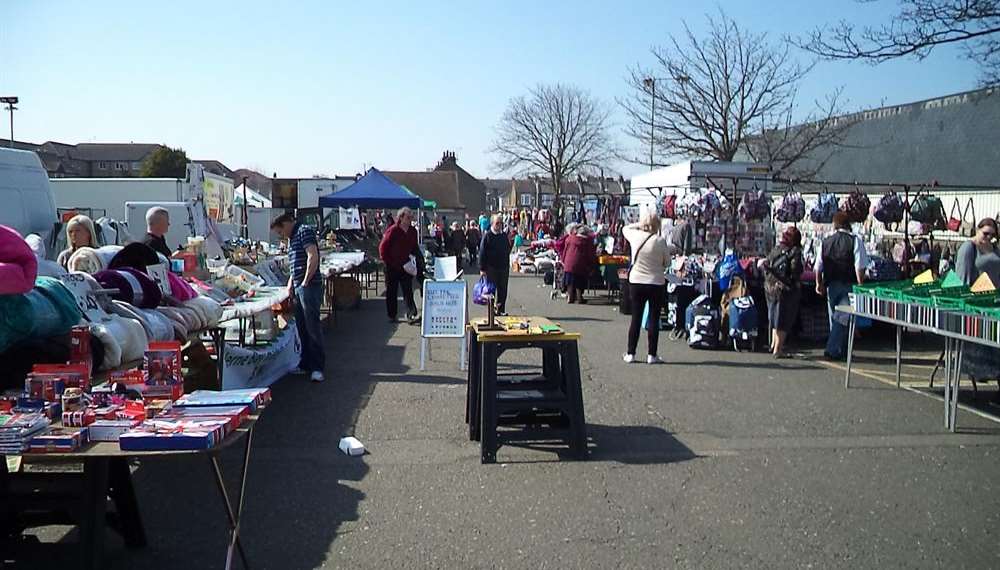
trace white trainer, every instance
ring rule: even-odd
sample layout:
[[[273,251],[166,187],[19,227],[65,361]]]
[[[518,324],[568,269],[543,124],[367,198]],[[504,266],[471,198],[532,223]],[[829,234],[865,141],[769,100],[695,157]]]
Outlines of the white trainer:
[[[652,355],[648,355],[646,360],[647,364],[662,364],[665,362],[660,357]]]
[[[624,353],[623,356],[623,361],[626,363],[634,363],[635,361],[635,355],[626,353]]]
[[[310,376],[310,381],[318,383],[323,382],[325,379],[324,374],[320,371],[313,371]]]

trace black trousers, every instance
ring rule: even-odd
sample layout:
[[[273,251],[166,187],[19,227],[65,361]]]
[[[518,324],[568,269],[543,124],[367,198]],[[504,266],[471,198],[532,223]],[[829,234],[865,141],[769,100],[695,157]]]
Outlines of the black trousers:
[[[394,319],[397,317],[398,308],[397,300],[400,287],[408,310],[408,316],[417,316],[417,308],[414,300],[413,285],[413,276],[400,269],[393,269],[387,267],[385,272],[386,284],[386,305],[388,317]]]
[[[647,332],[648,344],[648,355],[653,356],[657,355],[660,315],[664,300],[665,293],[664,286],[658,285],[629,283],[629,290],[632,306],[631,318],[628,337],[627,353],[632,355],[636,353],[645,304],[649,303],[649,313],[648,317],[651,324]]]
[[[506,306],[508,287],[509,275],[509,271],[503,271],[492,268],[487,268],[487,277],[496,287],[496,304],[498,312],[506,312]]]

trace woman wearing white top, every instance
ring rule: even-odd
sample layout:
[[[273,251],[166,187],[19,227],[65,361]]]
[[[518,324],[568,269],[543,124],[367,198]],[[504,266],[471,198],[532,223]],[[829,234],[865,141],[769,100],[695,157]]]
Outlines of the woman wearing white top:
[[[672,249],[660,235],[661,222],[656,211],[645,211],[639,223],[628,225],[623,228],[623,234],[631,247],[631,267],[628,274],[629,290],[632,306],[631,320],[629,329],[627,350],[622,359],[627,363],[634,362],[645,304],[649,304],[648,318],[651,324],[648,330],[648,350],[647,363],[656,364],[664,362],[657,355],[657,348],[659,332],[659,319],[665,296],[664,286],[666,269],[670,261]]]

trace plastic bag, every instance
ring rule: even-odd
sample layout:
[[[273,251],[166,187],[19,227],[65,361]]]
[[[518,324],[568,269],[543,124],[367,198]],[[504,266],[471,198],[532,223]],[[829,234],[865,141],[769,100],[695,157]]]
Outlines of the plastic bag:
[[[484,276],[473,286],[473,302],[478,305],[487,305],[489,301],[488,297],[492,297],[496,291],[496,286]]]

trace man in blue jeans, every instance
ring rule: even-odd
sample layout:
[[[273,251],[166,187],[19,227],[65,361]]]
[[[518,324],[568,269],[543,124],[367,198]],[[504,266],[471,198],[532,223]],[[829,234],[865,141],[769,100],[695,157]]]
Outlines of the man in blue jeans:
[[[848,296],[855,284],[863,283],[868,262],[868,256],[862,239],[851,232],[851,224],[846,213],[839,211],[833,217],[834,232],[823,240],[821,249],[816,256],[814,268],[816,276],[816,293],[827,296],[830,326],[830,331],[824,355],[830,360],[842,360],[845,355],[847,339],[846,315],[835,312],[835,307],[848,304]]]
[[[288,240],[289,263],[290,275],[288,285],[289,297],[294,299],[296,324],[302,348],[299,371],[310,373],[310,379],[314,382],[324,382],[325,355],[322,330],[320,322],[320,311],[323,294],[322,278],[319,272],[319,257],[317,236],[315,230],[310,226],[297,222],[292,215],[286,213],[274,219],[270,228],[281,237]]]

